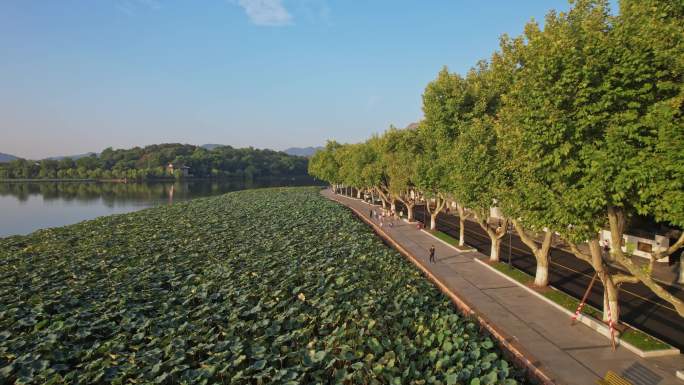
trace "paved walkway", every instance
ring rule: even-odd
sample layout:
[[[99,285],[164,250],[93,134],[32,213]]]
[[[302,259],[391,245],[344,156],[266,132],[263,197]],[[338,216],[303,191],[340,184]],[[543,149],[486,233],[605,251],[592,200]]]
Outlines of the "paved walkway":
[[[459,252],[403,221],[395,221],[395,227],[384,226],[380,230],[409,253],[444,286],[455,295],[463,299],[476,313],[481,315],[511,339],[512,344],[524,352],[537,368],[556,383],[563,384],[592,385],[610,369],[630,380],[635,385],[684,385],[684,381],[676,379],[675,371],[684,368],[684,355],[644,359],[621,347],[613,352],[608,339],[582,324],[571,326],[568,316],[520,287],[478,263],[473,258],[488,258],[477,252]],[[363,201],[333,194],[328,188],[322,194],[351,208],[368,220],[370,205]],[[435,246],[437,263],[429,265],[427,251],[431,244]]]

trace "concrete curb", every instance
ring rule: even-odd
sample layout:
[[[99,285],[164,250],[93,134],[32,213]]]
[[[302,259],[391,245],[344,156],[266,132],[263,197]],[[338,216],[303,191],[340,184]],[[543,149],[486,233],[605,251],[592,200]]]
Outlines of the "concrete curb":
[[[571,318],[574,316],[573,312],[550,300],[539,293],[496,269],[478,258],[473,258],[476,262],[486,267],[492,271],[529,292],[559,310],[565,313]],[[633,345],[617,337],[616,340],[618,345],[623,347],[643,358],[647,358],[667,356],[679,355],[680,351],[676,348],[648,351],[644,351]],[[577,320],[610,340],[610,329],[604,323],[581,313]],[[556,289],[550,286],[552,290]]]
[[[459,310],[466,315],[470,315],[475,317],[483,328],[487,330],[499,343],[502,348],[508,351],[519,364],[528,370],[530,376],[534,378],[535,382],[544,385],[548,385],[555,384],[551,377],[534,363],[538,361],[515,342],[515,338],[507,335],[488,320],[472,306],[453,292],[440,280],[428,270],[420,260],[405,249],[395,241],[378,226],[353,208],[345,205],[349,209],[360,219],[367,224],[384,240],[408,259],[426,275],[428,279],[434,283],[442,293],[449,297]]]

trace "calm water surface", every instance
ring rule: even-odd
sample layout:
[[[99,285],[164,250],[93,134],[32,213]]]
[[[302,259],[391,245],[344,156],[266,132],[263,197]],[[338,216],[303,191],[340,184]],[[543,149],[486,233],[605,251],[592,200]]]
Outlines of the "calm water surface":
[[[247,182],[240,180],[223,180],[219,181],[197,180],[174,182],[125,183],[103,182],[42,182],[0,183],[0,237],[19,234],[26,234],[43,228],[67,225],[100,216],[133,211],[153,206],[165,205],[200,197],[216,195],[231,191],[263,187],[315,185],[309,177],[300,179],[258,180]]]

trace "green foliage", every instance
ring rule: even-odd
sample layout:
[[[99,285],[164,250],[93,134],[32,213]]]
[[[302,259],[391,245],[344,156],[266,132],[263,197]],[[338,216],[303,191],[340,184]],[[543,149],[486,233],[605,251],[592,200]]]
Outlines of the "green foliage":
[[[421,151],[421,143],[418,137],[418,133],[414,130],[407,129],[401,130],[392,127],[382,135],[382,151],[381,155],[384,169],[386,174],[387,186],[390,193],[395,196],[401,196],[407,194],[410,188],[414,186],[418,177],[417,172],[417,159]]]
[[[270,150],[262,150],[251,148],[236,149],[229,146],[222,146],[209,150],[192,145],[172,144],[161,144],[129,149],[105,149],[99,156],[93,155],[80,158],[75,161],[69,158],[65,158],[58,161],[47,159],[36,162],[22,159],[16,160],[9,163],[0,163],[0,176],[9,179],[126,179],[141,180],[165,178],[179,178],[183,175],[178,168],[182,166],[189,166],[189,173],[194,177],[208,178],[213,177],[278,177],[307,175],[307,159]],[[167,167],[170,162],[176,167],[172,174]]]
[[[473,108],[475,101],[466,90],[467,86],[465,80],[457,74],[450,73],[445,66],[438,74],[437,78],[426,86],[423,96],[423,107],[424,119],[422,123],[423,129],[429,129],[431,137],[434,137],[436,143],[451,143],[458,137],[461,125],[468,117]]]
[[[315,188],[248,190],[122,215],[104,217],[70,226],[0,239],[0,276],[4,277],[0,294],[0,377],[2,382],[30,384],[57,383],[162,383],[167,384],[246,383],[458,383],[515,384],[521,375],[505,361],[491,339],[480,332],[475,322],[457,313],[452,304],[407,261],[386,246],[345,208],[323,198]]]
[[[491,123],[489,119],[478,120],[474,121],[460,136],[452,155],[455,172],[451,175],[454,194],[459,202],[475,211],[481,219],[487,219],[489,215],[489,208],[495,206],[495,201],[499,196],[498,192],[506,182],[505,170],[501,164],[503,160],[499,158],[496,148],[496,137]]]
[[[606,1],[577,1],[568,14],[549,14],[543,32],[534,24],[527,25],[525,36],[527,44],[516,49],[520,66],[501,113],[501,126],[510,131],[507,143],[509,153],[518,158],[514,162],[520,174],[513,193],[522,190],[515,208],[523,208],[523,214],[538,227],[549,225],[577,242],[591,237],[605,225],[607,207],[616,207],[646,215],[681,226],[684,222],[684,134],[681,114],[684,41],[681,32],[684,27],[681,2],[622,1],[619,16],[609,16]]]
[[[524,32],[528,43],[518,54],[522,64],[516,75],[515,81],[506,97],[502,116],[508,129],[516,132],[518,142],[511,153],[521,159],[515,163],[528,178],[521,183],[535,182],[551,192],[546,195],[560,202],[556,211],[538,213],[543,216],[551,216],[548,220],[554,224],[554,228],[563,233],[572,225],[576,239],[585,239],[591,234],[595,234],[603,224],[603,219],[597,219],[598,206],[605,203],[601,187],[591,183],[586,179],[588,168],[596,165],[590,160],[597,147],[596,139],[600,136],[600,125],[596,124],[603,112],[586,104],[597,100],[601,84],[601,75],[607,71],[610,64],[603,56],[606,50],[604,35],[608,25],[608,17],[603,3],[579,1],[568,14],[559,15],[552,13],[547,16],[544,30],[540,31],[535,24],[529,24]],[[545,218],[526,218],[534,223],[543,222]],[[526,214],[532,216],[536,213],[529,209]],[[587,55],[596,55],[591,60]]]
[[[361,145],[355,144],[347,144],[340,147],[333,153],[337,164],[339,165],[338,172],[338,177],[339,181],[346,186],[353,186],[358,187],[362,184],[361,175],[361,166],[355,161],[360,157],[356,156]]]
[[[614,28],[610,31],[611,57],[611,69],[605,75],[604,99],[610,110],[606,123],[604,167],[610,170],[606,180],[611,182],[608,187],[609,203],[618,206],[634,207],[639,213],[653,215],[658,221],[666,221],[680,227],[684,227],[684,87],[682,82],[684,76],[684,5],[681,1],[625,0],[620,2],[621,12],[614,20]]]
[[[447,155],[449,150],[448,146],[441,144],[438,136],[438,132],[424,122],[422,122],[419,128],[419,132],[416,138],[421,144],[422,152],[418,154],[416,161],[416,167],[415,184],[419,191],[427,197],[433,198],[439,194],[449,191],[450,184],[449,175],[452,171],[447,161]]]
[[[341,145],[334,141],[328,141],[324,149],[318,151],[311,157],[308,168],[309,174],[321,180],[331,183],[339,183],[341,182],[339,174],[339,165],[335,157],[335,151],[337,151]]]

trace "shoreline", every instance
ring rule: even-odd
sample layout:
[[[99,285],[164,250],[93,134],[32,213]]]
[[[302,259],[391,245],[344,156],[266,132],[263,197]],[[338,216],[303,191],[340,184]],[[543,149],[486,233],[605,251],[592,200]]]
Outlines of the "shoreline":
[[[55,182],[73,182],[104,183],[138,183],[161,182],[201,181],[213,181],[236,180],[240,180],[244,181],[249,180],[266,180],[270,179],[285,180],[292,180],[304,178],[309,178],[313,180],[315,179],[307,175],[300,175],[298,176],[268,176],[254,177],[250,179],[238,176],[232,177],[211,178],[205,177],[188,177],[179,179],[171,178],[164,178],[144,179],[140,180],[136,179],[102,179],[80,178],[66,178],[62,179],[58,178],[38,178],[16,179],[0,179],[0,183],[26,183]]]

